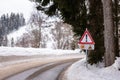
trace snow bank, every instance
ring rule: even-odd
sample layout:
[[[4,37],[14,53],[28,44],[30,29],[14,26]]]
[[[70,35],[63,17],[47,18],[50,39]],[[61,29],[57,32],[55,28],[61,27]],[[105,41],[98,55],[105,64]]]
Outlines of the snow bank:
[[[28,48],[14,47],[0,47],[0,56],[8,56],[12,55],[21,56],[26,56],[39,55],[59,55],[72,54],[79,54],[80,53],[79,50],[59,50],[61,49],[57,50],[50,49],[40,48]]]
[[[92,65],[88,65],[88,67],[86,67],[85,59],[83,59],[77,62],[70,67],[66,73],[67,73],[66,76],[67,76],[67,80],[120,80],[120,70],[119,72],[118,67],[120,67],[120,58],[116,58],[118,59],[114,62],[116,63],[109,67],[104,68],[106,67],[103,67],[103,64],[95,65],[90,66]]]
[[[120,70],[120,58],[118,56],[114,64],[113,65],[116,69]]]
[[[16,43],[18,39],[22,36],[23,36],[24,33],[28,33],[28,31],[29,25],[25,25],[25,26],[19,28],[19,30],[15,31],[14,31],[11,33],[7,35],[8,41],[8,46],[11,46],[11,42],[12,38],[14,39],[14,43]]]

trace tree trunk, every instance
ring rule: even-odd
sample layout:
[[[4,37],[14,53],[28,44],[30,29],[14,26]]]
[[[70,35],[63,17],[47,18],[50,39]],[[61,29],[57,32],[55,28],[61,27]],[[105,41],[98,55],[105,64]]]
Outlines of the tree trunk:
[[[112,6],[112,0],[103,0],[103,6],[104,20],[104,35],[105,49],[105,65],[106,67],[112,65],[114,63],[115,57],[115,49],[114,36],[114,32],[113,21]]]

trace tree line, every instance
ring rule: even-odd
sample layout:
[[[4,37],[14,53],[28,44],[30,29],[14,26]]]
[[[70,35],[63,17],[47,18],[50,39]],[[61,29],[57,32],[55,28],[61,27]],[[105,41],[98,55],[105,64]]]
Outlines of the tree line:
[[[6,14],[3,14],[0,18],[0,45],[3,45],[5,40],[6,42],[7,40],[7,36],[6,38],[7,34],[8,34],[13,31],[16,30],[18,30],[19,27],[25,25],[25,19],[23,15],[24,14],[19,14],[11,13],[10,15]]]

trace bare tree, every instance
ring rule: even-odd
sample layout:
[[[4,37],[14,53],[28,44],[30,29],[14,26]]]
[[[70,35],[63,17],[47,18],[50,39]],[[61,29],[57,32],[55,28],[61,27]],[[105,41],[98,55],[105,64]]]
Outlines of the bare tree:
[[[62,22],[57,22],[54,29],[52,30],[53,38],[56,43],[56,46],[54,46],[58,49],[70,49],[71,47],[72,40],[73,34],[71,26]]]
[[[33,36],[34,45],[33,43],[34,46],[32,47],[39,48],[40,46],[40,40],[39,36],[40,38],[39,34],[39,30],[34,30],[33,29],[32,34],[34,37]]]
[[[35,41],[39,41],[35,43],[37,43],[37,47],[36,45],[37,48],[42,46],[40,45],[42,44],[40,44],[42,40],[41,35],[42,34],[41,31],[41,25],[43,21],[41,17],[39,12],[32,14],[30,21],[31,20],[30,24],[31,22],[31,26],[36,25],[34,26],[38,26],[38,29],[36,28],[37,33],[36,33],[33,31],[34,38],[35,36],[37,40]]]
[[[113,23],[113,19],[112,6],[112,0],[103,0],[103,4],[104,16],[104,35],[105,49],[105,66],[109,66],[113,64],[115,59],[115,50],[114,35],[114,28],[112,27],[114,27]]]

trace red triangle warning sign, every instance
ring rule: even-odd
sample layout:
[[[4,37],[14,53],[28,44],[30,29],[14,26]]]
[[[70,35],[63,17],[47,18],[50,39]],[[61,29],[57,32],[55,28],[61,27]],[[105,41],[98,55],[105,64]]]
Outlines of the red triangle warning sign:
[[[95,44],[95,43],[90,34],[88,30],[86,28],[86,30],[80,39],[79,44]]]

